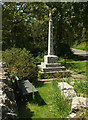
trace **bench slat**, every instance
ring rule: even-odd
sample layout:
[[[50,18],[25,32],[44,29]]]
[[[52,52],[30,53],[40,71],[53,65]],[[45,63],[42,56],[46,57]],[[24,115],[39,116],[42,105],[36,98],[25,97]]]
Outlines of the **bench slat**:
[[[37,92],[39,91],[32,85],[33,84],[28,81],[30,80],[25,80],[23,85],[21,82],[20,86],[21,92],[22,90],[23,95],[26,95],[30,93]]]

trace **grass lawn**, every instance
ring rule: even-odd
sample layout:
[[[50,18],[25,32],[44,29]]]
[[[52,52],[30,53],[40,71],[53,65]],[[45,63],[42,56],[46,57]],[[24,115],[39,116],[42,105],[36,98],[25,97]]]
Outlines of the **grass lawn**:
[[[37,118],[65,118],[70,114],[71,110],[69,103],[62,97],[61,97],[60,93],[59,88],[56,87],[58,86],[52,83],[47,83],[49,84],[42,84],[41,86],[39,85],[38,84],[37,89],[39,93],[40,94],[35,94],[37,95],[31,97],[34,99],[32,99],[29,97],[25,98],[25,99],[21,97],[18,97],[17,104],[18,102],[18,115],[20,119],[23,118],[32,118],[30,119]],[[88,66],[88,62],[77,60],[79,61],[76,61],[71,59],[67,59],[66,62],[66,68],[67,68],[80,74],[86,75],[87,70]],[[77,94],[81,94],[82,92],[83,96],[84,97],[88,97],[87,92],[88,87],[87,86],[86,82],[83,81],[87,81],[87,79],[83,80],[75,81],[74,86],[74,88],[77,93]],[[63,66],[64,64],[64,59],[61,58],[60,57],[58,62],[62,64]],[[65,78],[68,80],[66,80],[67,82],[71,79],[69,78]]]
[[[69,116],[70,111],[70,107],[67,102],[67,101],[62,98],[59,93],[61,92],[58,91],[57,93],[57,91],[52,85],[52,83],[48,84],[45,84],[40,87],[37,87],[37,88],[39,92],[39,94],[35,95],[35,100],[31,100],[27,98],[27,101],[22,103],[21,101],[17,101],[21,103],[19,104],[18,102],[18,106],[19,116],[21,118],[26,118],[24,117],[29,118],[65,118],[68,114]]]
[[[76,61],[71,59],[67,59],[66,61],[66,65],[65,65],[67,69],[74,71],[79,74],[84,74],[82,75],[88,76],[87,74],[88,70],[88,62],[86,61],[79,61],[81,60]],[[76,92],[77,94],[78,92],[79,97],[81,94],[82,98],[84,95],[84,97],[88,97],[88,91],[87,93],[88,89],[88,79],[85,77],[84,79],[80,78],[78,79],[80,80],[74,80],[75,84],[74,83],[74,88]],[[64,65],[64,59],[61,59],[60,57],[59,62],[63,64],[61,65]],[[65,81],[69,83],[70,83],[70,78]]]
[[[66,67],[67,68],[76,72],[80,74],[86,75],[87,74],[88,62],[76,61],[72,61],[74,62],[67,62]]]
[[[75,44],[74,43],[73,48],[74,48],[82,50],[84,50],[88,51],[88,47],[87,44],[88,42],[83,42],[77,45]]]
[[[88,70],[87,72],[88,66],[88,62],[84,61],[76,61],[71,59],[67,59],[66,61],[66,65],[65,65],[67,69],[69,69],[76,72],[80,74],[87,75]],[[58,62],[62,63],[63,66],[64,64],[64,59],[60,59]]]

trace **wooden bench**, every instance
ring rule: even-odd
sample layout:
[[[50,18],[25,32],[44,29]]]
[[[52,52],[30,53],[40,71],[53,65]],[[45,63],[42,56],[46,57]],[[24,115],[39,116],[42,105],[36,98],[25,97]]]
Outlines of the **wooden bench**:
[[[38,92],[38,90],[32,85],[33,84],[28,81],[30,80],[26,80],[22,83],[16,75],[15,79],[19,89],[22,95],[28,95],[29,94]]]

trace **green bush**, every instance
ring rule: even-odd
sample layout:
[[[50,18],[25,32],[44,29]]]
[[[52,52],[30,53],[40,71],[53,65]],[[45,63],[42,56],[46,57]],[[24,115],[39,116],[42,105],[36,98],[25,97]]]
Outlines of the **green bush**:
[[[24,80],[23,81],[27,79],[28,79],[32,82],[33,81],[37,78],[37,71],[38,71],[36,66],[34,62],[35,62],[33,57],[31,53],[24,48],[23,50],[19,48],[13,48],[10,50],[7,49],[6,51],[3,51],[3,61],[4,61],[6,62],[8,67],[8,71],[10,75],[10,76],[13,80],[15,76],[18,76],[20,80]]]
[[[57,56],[71,58],[73,56],[73,52],[71,50],[69,45],[64,43],[57,43],[56,50],[56,52],[55,52]]]

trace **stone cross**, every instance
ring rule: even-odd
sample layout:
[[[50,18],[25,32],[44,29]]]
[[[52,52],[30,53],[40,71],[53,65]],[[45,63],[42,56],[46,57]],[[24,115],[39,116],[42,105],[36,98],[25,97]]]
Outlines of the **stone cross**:
[[[50,18],[49,23],[49,27],[48,40],[48,55],[53,55],[53,27],[52,20],[51,11],[49,15]]]

